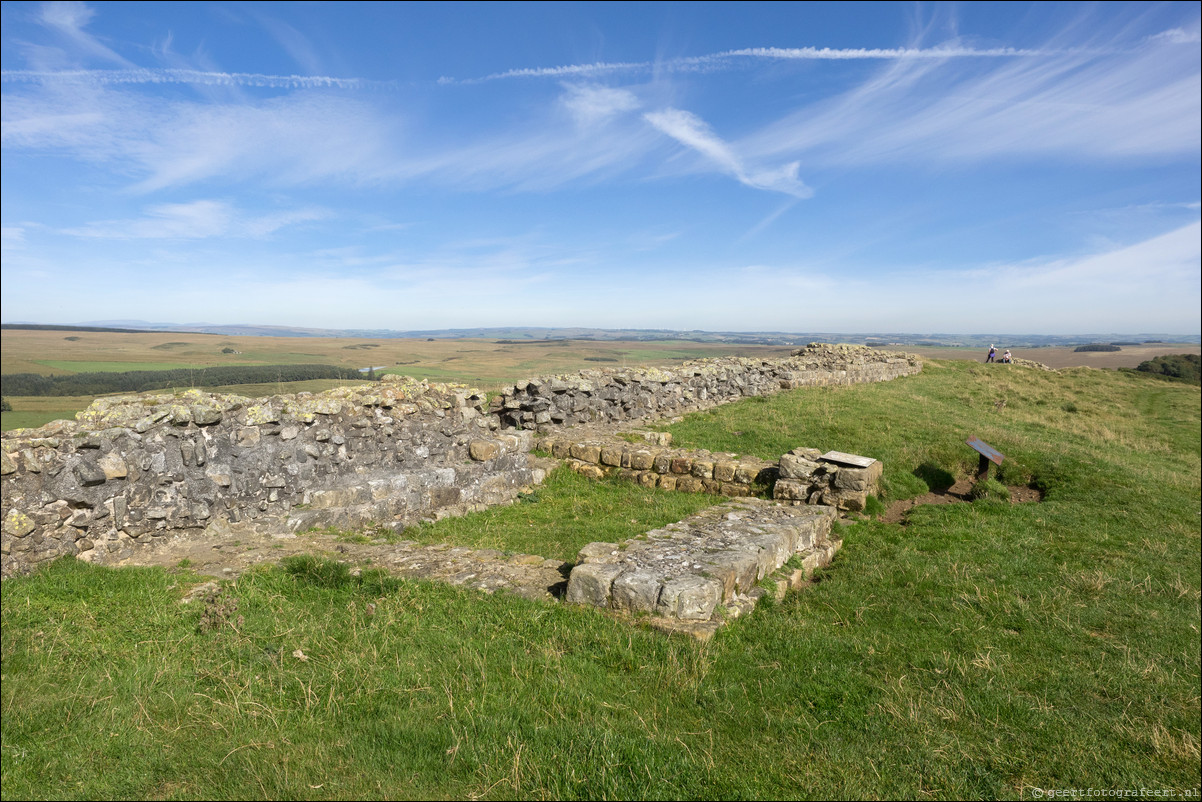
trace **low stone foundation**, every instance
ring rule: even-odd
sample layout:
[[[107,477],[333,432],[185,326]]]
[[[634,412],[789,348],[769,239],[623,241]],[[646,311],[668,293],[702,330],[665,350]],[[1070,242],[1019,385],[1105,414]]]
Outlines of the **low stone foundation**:
[[[536,441],[536,447],[566,462],[571,470],[594,479],[613,474],[644,486],[686,492],[702,492],[735,497],[759,495],[768,490],[776,478],[776,465],[770,462],[751,457],[740,457],[735,454],[672,448],[651,444],[630,443],[617,435],[604,436],[596,432],[568,433],[549,435]],[[664,434],[663,442],[670,442],[670,435]]]
[[[836,510],[822,506],[795,507],[759,499],[741,499],[704,510],[684,520],[623,543],[590,543],[582,549],[569,578],[566,601],[647,616],[649,622],[671,631],[685,631],[706,639],[725,621],[751,609],[762,593],[797,586],[818,567],[829,564],[842,542],[830,535]]]
[[[728,453],[670,448],[671,434],[654,432],[623,434],[606,433],[593,427],[545,435],[536,441],[535,447],[561,459],[576,473],[596,479],[612,475],[638,483],[643,487],[737,497],[766,496],[791,504],[826,505],[847,511],[862,511],[869,495],[879,495],[883,466],[878,460],[811,448],[796,448],[774,462]],[[645,433],[645,442],[630,442]]]

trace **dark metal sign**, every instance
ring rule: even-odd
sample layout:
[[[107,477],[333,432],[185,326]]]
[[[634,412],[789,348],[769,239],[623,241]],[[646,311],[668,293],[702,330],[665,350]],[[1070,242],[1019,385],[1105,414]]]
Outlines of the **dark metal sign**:
[[[987,476],[989,461],[1001,466],[1005,456],[975,436],[971,436],[964,442],[980,454],[978,469],[978,478],[983,478]]]
[[[974,436],[966,440],[967,445],[996,464],[1001,465],[1005,456],[978,438]]]

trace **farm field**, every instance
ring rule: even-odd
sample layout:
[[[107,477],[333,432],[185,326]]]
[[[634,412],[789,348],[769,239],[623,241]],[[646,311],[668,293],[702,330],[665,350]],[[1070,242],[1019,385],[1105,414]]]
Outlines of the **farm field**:
[[[695,358],[729,355],[780,357],[789,353],[790,347],[758,346],[732,346],[681,341],[649,342],[562,340],[519,342],[456,339],[424,340],[262,337],[167,333],[76,332],[0,329],[1,372],[49,375],[94,371],[116,372],[239,365],[328,364],[352,369],[375,368],[377,374],[394,373],[437,381],[463,383],[487,391],[538,374],[641,364],[668,364]],[[3,429],[37,426],[58,418],[70,418],[90,404],[92,397],[33,397],[5,395],[14,411],[3,413]],[[251,396],[326,390],[335,383],[324,381],[223,386],[213,390]]]
[[[655,632],[593,610],[387,578],[364,564],[354,577],[334,549],[314,561],[251,570],[209,601],[179,602],[204,580],[186,567],[102,569],[65,559],[30,577],[5,580],[3,604],[3,798],[750,798],[1047,799],[1055,789],[1154,789],[1183,798],[1200,786],[1202,630],[1202,406],[1198,387],[1110,371],[987,367],[963,361],[931,361],[920,375],[881,384],[802,389],[691,415],[670,427],[677,443],[772,457],[799,444],[862,453],[885,461],[886,502],[916,496],[971,474],[976,458],[963,439],[974,433],[1007,455],[999,477],[1008,485],[1035,485],[1043,502],[1013,505],[999,500],[915,507],[900,524],[871,519],[843,524],[844,548],[811,588],[760,604],[754,615],[727,624],[708,644]],[[590,538],[583,526],[640,520],[661,503],[633,484],[589,484],[572,475],[550,482],[525,503],[422,526],[420,539],[531,551],[564,549],[558,518],[570,518],[574,541]]]
[[[197,368],[224,365],[320,363],[352,368],[384,366],[389,373],[430,367],[481,381],[503,382],[507,378],[525,376],[524,371],[564,371],[590,367],[665,362],[720,355],[785,355],[791,348],[771,346],[736,346],[678,341],[658,342],[559,340],[525,342],[457,339],[425,340],[270,337],[236,337],[204,334],[76,332],[4,329],[0,333],[0,359],[3,373],[37,373],[46,375],[87,370],[155,370],[165,366]]]

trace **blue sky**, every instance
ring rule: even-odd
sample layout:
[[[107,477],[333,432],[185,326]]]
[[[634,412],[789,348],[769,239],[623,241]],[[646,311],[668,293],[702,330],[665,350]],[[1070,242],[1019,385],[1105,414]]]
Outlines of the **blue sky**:
[[[1200,248],[1200,7],[1198,3],[532,3],[3,3],[2,320],[66,323],[124,319],[349,328],[418,329],[509,325],[850,332],[1200,333]]]

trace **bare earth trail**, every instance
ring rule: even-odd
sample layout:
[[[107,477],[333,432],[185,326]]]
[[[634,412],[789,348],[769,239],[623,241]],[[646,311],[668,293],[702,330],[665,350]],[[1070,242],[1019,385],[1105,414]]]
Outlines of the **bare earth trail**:
[[[897,501],[890,504],[881,519],[883,522],[906,525],[906,516],[915,506],[971,502],[972,481],[968,479],[961,479],[945,490],[934,491],[909,499]],[[1037,490],[1029,487],[1017,486],[1009,486],[1008,490],[1010,495],[1009,503],[1014,504],[1042,501],[1042,494]]]

